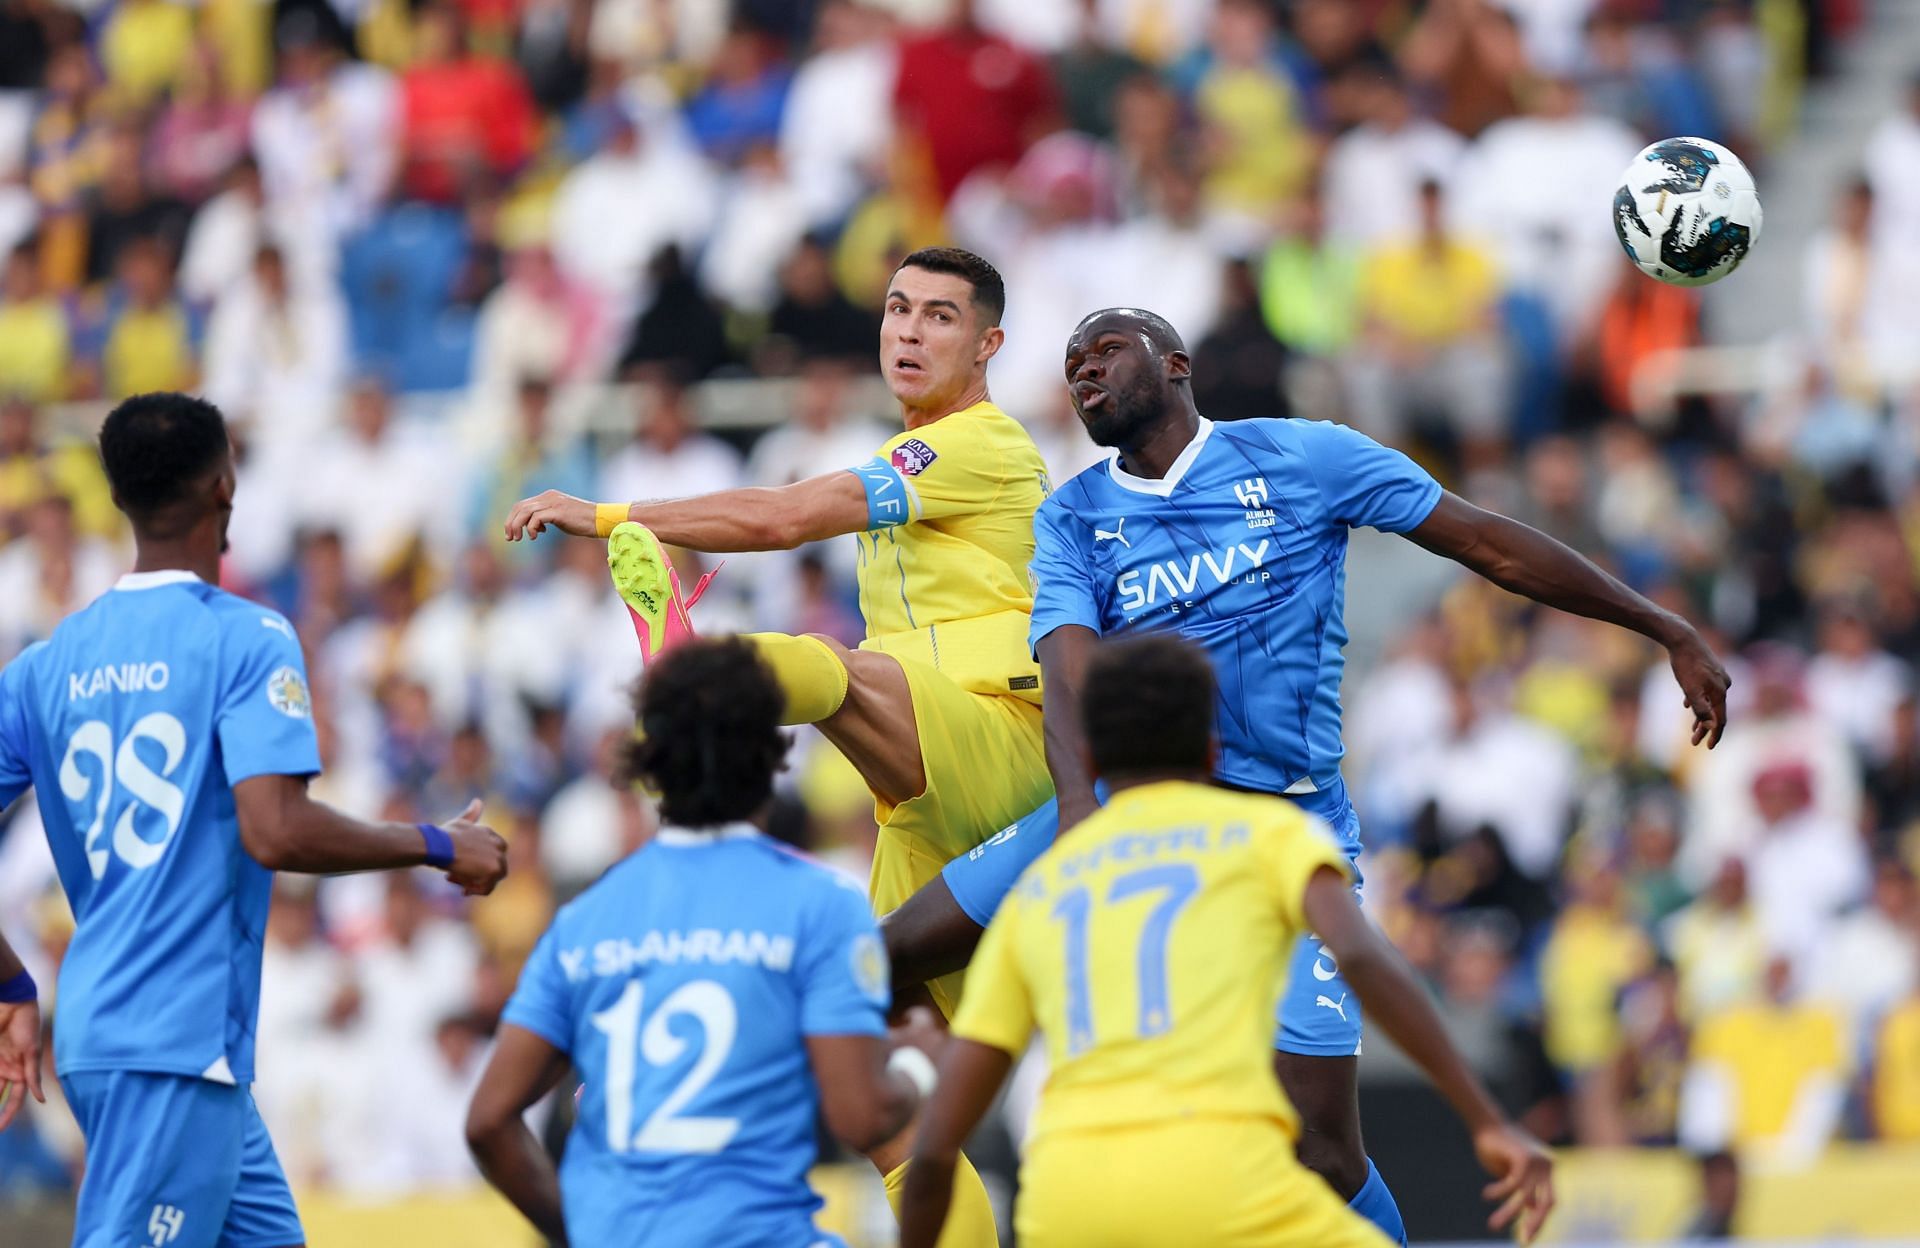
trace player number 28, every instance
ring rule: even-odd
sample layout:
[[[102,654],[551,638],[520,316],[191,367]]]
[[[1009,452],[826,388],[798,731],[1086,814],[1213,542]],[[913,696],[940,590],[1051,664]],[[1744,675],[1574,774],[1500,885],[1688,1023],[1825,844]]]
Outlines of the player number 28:
[[[70,802],[84,802],[93,794],[92,816],[83,843],[93,879],[103,879],[111,854],[105,846],[98,847],[117,784],[135,800],[126,805],[115,825],[111,851],[129,866],[140,870],[157,863],[172,840],[184,815],[185,799],[181,789],[168,780],[186,753],[186,732],[180,721],[170,713],[154,712],[139,718],[116,748],[110,723],[97,719],[84,722],[72,733],[59,770],[59,785]],[[136,814],[141,805],[163,816],[166,834],[156,842],[144,839],[136,829]],[[137,751],[137,743],[143,740],[158,744],[162,753],[161,768],[157,775]],[[98,782],[81,767],[82,759],[94,762]]]
[[[687,982],[668,994],[641,1029],[644,988],[638,979],[629,981],[615,1004],[590,1016],[594,1027],[609,1038],[606,1071],[606,1121],[608,1149],[617,1154],[635,1151],[708,1154],[723,1150],[740,1128],[738,1118],[677,1116],[716,1076],[732,1048],[737,1033],[737,1009],[729,991],[712,979]],[[684,1054],[688,1042],[673,1034],[670,1019],[686,1015],[698,1021],[705,1033],[702,1048],[692,1067],[635,1132],[632,1125],[635,1112],[634,1097],[638,1057],[659,1068],[675,1062]]]
[[[1190,864],[1160,864],[1138,868],[1114,877],[1104,901],[1114,905],[1145,894],[1160,894],[1141,928],[1137,947],[1138,999],[1137,1035],[1144,1038],[1164,1033],[1171,1025],[1166,954],[1173,921],[1200,888],[1199,872]],[[1052,916],[1064,922],[1067,992],[1068,1054],[1076,1055],[1091,1047],[1094,1038],[1088,969],[1089,965],[1088,930],[1092,897],[1083,885],[1063,892],[1053,907]]]

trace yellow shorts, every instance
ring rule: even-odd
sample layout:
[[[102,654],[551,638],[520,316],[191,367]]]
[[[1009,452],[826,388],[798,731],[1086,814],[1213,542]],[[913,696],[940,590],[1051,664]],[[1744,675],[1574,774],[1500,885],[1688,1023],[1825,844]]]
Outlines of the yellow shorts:
[[[1015,1221],[1020,1248],[1162,1248],[1166,1245],[1206,1245],[1210,1248],[1391,1248],[1391,1242],[1376,1227],[1351,1211],[1320,1178],[1296,1161],[1293,1140],[1271,1119],[1210,1117],[1111,1129],[1043,1133],[1033,1141],[1022,1165]]]
[[[1044,803],[1053,793],[1046,765],[1040,708],[1018,698],[966,692],[947,676],[917,661],[894,656],[900,663],[910,688],[927,785],[922,795],[895,806],[876,801],[875,819],[879,827],[870,880],[870,896],[875,913],[884,916],[939,874],[946,864]],[[949,1018],[957,1004],[964,972],[956,972],[929,985],[935,1001]]]

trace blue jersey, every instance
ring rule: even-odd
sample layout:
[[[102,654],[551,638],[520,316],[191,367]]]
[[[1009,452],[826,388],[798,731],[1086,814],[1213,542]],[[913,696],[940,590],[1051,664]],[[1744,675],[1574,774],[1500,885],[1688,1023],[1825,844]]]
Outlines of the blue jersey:
[[[559,1175],[571,1242],[609,1247],[710,1248],[839,1244],[812,1225],[821,1202],[806,1181],[816,1157],[817,1090],[804,1040],[811,1035],[883,1035],[890,983],[884,948],[861,886],[741,825],[710,834],[668,828],[562,910],[527,962],[503,1020],[533,1032],[570,1057],[585,1086]]]
[[[1084,471],[1056,491],[1035,515],[1033,644],[1063,625],[1082,625],[1104,635],[1152,629],[1174,631],[1206,648],[1219,680],[1220,779],[1237,787],[1303,796],[1337,788],[1343,751],[1339,691],[1343,666],[1345,561],[1349,529],[1362,526],[1402,533],[1424,522],[1442,495],[1438,482],[1404,455],[1342,425],[1288,419],[1202,424],[1163,480],[1135,478],[1110,461]]]
[[[272,877],[241,844],[231,786],[257,774],[311,775],[320,769],[302,654],[291,626],[282,616],[178,571],[131,575],[0,671],[0,801],[9,802],[33,785],[58,872],[78,924],[59,975],[55,1055],[57,1072],[122,1071],[178,1074],[240,1084],[251,1082],[262,948]]]

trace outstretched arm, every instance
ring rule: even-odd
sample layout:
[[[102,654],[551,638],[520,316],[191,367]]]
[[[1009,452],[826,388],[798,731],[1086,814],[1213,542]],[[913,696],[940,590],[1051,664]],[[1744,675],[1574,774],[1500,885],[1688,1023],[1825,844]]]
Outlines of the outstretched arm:
[[[256,861],[269,869],[315,874],[395,869],[429,864],[430,845],[418,825],[392,822],[369,822],[352,817],[310,797],[305,777],[269,774],[249,777],[233,787],[242,844]],[[488,894],[506,873],[506,844],[492,829],[480,823],[481,803],[476,799],[459,818],[443,826],[451,848],[451,860],[442,866],[451,880],[471,894]]]
[[[1059,802],[1059,830],[1063,833],[1097,809],[1081,717],[1079,693],[1085,669],[1099,635],[1083,625],[1068,624],[1058,627],[1040,639],[1037,648],[1046,694],[1042,708],[1046,758]]]
[[[1628,628],[1660,644],[1668,653],[1673,673],[1695,718],[1692,742],[1715,746],[1725,728],[1728,675],[1716,655],[1687,620],[1655,604],[1556,539],[1509,517],[1483,510],[1447,492],[1427,519],[1405,535],[1423,548],[1455,560],[1503,588],[1559,610]]]
[[[36,989],[23,964],[4,937],[0,935],[0,1132],[8,1128],[29,1092],[37,1101],[46,1102],[42,1087],[42,1024]]]
[[[549,526],[573,536],[605,536],[619,521],[630,520],[646,525],[662,543],[712,554],[792,549],[803,544],[866,530],[870,525],[868,498],[860,478],[850,471],[836,471],[782,487],[734,489],[691,498],[649,502],[597,504],[551,490],[517,503],[504,523],[507,541],[536,538]]]
[[[1320,868],[1309,880],[1302,907],[1310,927],[1327,947],[1372,1020],[1421,1067],[1469,1128],[1480,1163],[1496,1179],[1483,1190],[1487,1199],[1501,1202],[1488,1224],[1499,1232],[1524,1213],[1518,1229],[1522,1244],[1532,1241],[1553,1206],[1550,1158],[1543,1145],[1505,1118],[1480,1080],[1453,1045],[1425,991],[1395,949],[1363,916],[1346,879],[1331,868]]]

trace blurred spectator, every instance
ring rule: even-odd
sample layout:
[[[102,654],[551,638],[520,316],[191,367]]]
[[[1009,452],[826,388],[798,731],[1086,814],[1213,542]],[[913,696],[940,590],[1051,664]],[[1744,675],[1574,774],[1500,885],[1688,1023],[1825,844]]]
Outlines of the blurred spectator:
[[[722,309],[702,290],[677,246],[667,245],[648,264],[649,301],[635,321],[617,364],[623,375],[637,369],[652,371],[661,369],[687,380],[706,379],[730,361],[732,354]]]
[[[441,204],[460,201],[463,191],[479,178],[509,176],[528,160],[535,145],[537,117],[525,84],[513,63],[475,54],[469,42],[466,17],[452,2],[425,6],[413,22],[414,58],[400,78],[402,190],[412,197]]]
[[[1328,237],[1321,196],[1304,195],[1295,214],[1294,228],[1274,242],[1264,256],[1260,277],[1261,306],[1269,331],[1281,344],[1305,357],[1338,357],[1351,343],[1359,327],[1360,257],[1355,250]]]
[[[1843,1021],[1826,1007],[1802,1002],[1793,988],[1793,967],[1787,957],[1774,957],[1767,965],[1762,998],[1706,1015],[1696,1026],[1691,1059],[1682,1094],[1679,1135],[1683,1145],[1696,1152],[1711,1153],[1732,1149],[1758,1160],[1794,1167],[1809,1163],[1825,1148],[1838,1125],[1850,1063]]]
[[[62,397],[66,387],[71,351],[71,337],[66,313],[58,301],[41,290],[38,248],[25,243],[8,254],[0,276],[0,394],[13,394],[38,403]]]
[[[1484,824],[1494,829],[1517,868],[1535,880],[1546,877],[1557,859],[1566,833],[1577,763],[1566,741],[1514,713],[1492,689],[1478,690],[1468,682],[1456,681],[1453,694],[1453,716],[1448,736],[1408,762],[1411,791],[1436,802],[1443,838],[1457,841]],[[1528,785],[1514,786],[1509,778],[1527,775]]]
[[[1621,122],[1587,111],[1577,86],[1568,78],[1543,75],[1530,83],[1528,114],[1496,122],[1471,144],[1454,178],[1456,193],[1449,202],[1453,218],[1462,228],[1489,230],[1497,246],[1507,284],[1539,298],[1552,313],[1560,343],[1573,343],[1587,334],[1619,270],[1620,250],[1605,216],[1594,212],[1591,205],[1610,201],[1619,175],[1642,145],[1638,136]],[[1456,4],[1480,5],[1485,0],[1456,0]]]
[[[0,395],[0,541],[10,540],[27,531],[30,511],[43,499],[53,495],[65,498],[71,507],[77,532],[89,538],[113,538],[121,533],[121,522],[95,448],[89,443],[71,439],[50,445],[41,435],[39,412],[30,401]]]
[[[348,329],[346,310],[333,284],[300,282],[290,273],[287,258],[279,248],[268,243],[256,252],[250,276],[227,287],[216,303],[208,323],[204,354],[204,393],[234,419],[246,425],[264,445],[301,444],[323,431],[341,392],[347,367]]]
[[[1599,311],[1597,331],[1589,343],[1575,348],[1572,358],[1575,370],[1589,373],[1608,415],[1637,413],[1646,405],[1638,400],[1636,386],[1649,366],[1671,367],[1671,359],[1662,356],[1700,344],[1700,301],[1692,290],[1647,280],[1637,269],[1623,263]]]
[[[1862,159],[1875,200],[1876,208],[1874,226],[1876,237],[1906,247],[1920,234],[1920,73],[1916,73],[1908,84],[1904,107],[1881,120],[1868,139]]]
[[[1582,1143],[1619,1143],[1624,1132],[1611,1118],[1616,1109],[1606,1071],[1619,1054],[1622,1042],[1617,1006],[1621,992],[1648,969],[1652,956],[1647,938],[1628,913],[1617,868],[1592,851],[1576,854],[1567,871],[1568,893],[1541,954],[1540,971],[1547,1055],[1573,1082],[1574,1133]]]
[[[868,188],[881,182],[893,130],[890,102],[896,75],[896,50],[890,35],[890,18],[883,8],[851,0],[826,0],[818,6],[812,54],[795,71],[782,116],[779,144],[782,163],[796,183],[808,228],[829,227],[843,220]]]
[[[446,452],[431,439],[394,423],[390,396],[377,380],[364,377],[345,398],[343,418],[323,432],[300,439],[295,450],[275,451],[277,483],[295,500],[295,513],[302,528],[338,533],[343,541],[347,570],[355,582],[371,584],[394,565],[409,546],[419,540],[433,517],[436,481],[445,475],[438,462]]]
[[[1113,100],[1124,82],[1151,71],[1139,58],[1112,42],[1101,12],[1101,0],[1075,0],[1076,18],[1072,40],[1052,57],[1052,71],[1059,88],[1066,127],[1103,139],[1111,138],[1115,129]]]
[[[1421,415],[1436,415],[1463,444],[1463,454],[1469,467],[1484,466],[1500,458],[1505,436],[1505,371],[1496,327],[1497,262],[1486,248],[1453,234],[1446,225],[1441,184],[1429,180],[1420,185],[1418,233],[1378,247],[1365,261],[1359,296],[1365,329],[1348,365],[1355,423],[1377,439],[1400,443]]]
[[[609,866],[637,846],[652,824],[650,815],[631,787],[613,784],[620,745],[630,733],[630,724],[627,729],[613,729],[604,734],[591,754],[592,766],[555,795],[543,816],[540,840],[542,862],[558,899],[564,903],[594,881]]]
[[[1856,1027],[1865,1028],[1920,988],[1920,904],[1911,870],[1897,858],[1887,857],[1875,862],[1868,902],[1835,921],[1821,944],[1817,979],[1809,984],[1814,995],[1838,1005]]]
[[[1289,414],[1281,386],[1289,359],[1286,347],[1274,338],[1263,317],[1255,277],[1246,263],[1237,261],[1226,263],[1220,283],[1220,304],[1209,333],[1189,345],[1194,361],[1193,395],[1196,403],[1207,417],[1222,420],[1281,417]]]
[[[328,1052],[328,1036],[337,1036],[360,1007],[352,962],[325,938],[313,877],[285,875],[276,880],[263,948],[259,1014],[256,1039],[261,1055],[253,1094],[274,1127],[276,1149],[294,1182],[310,1182],[325,1172],[318,1124],[327,1116],[325,1066],[341,1055]]]
[[[1406,84],[1390,63],[1359,63],[1343,75],[1362,120],[1329,145],[1320,193],[1331,234],[1340,241],[1363,247],[1402,241],[1421,232],[1425,186],[1432,182],[1444,190],[1467,145],[1458,134],[1416,113]]]
[[[1711,135],[1729,137],[1717,118],[1708,87],[1686,62],[1673,31],[1656,23],[1634,21],[1628,4],[1614,0],[1593,5],[1585,24],[1584,52],[1579,61],[1583,88],[1596,110],[1624,121],[1649,138],[1668,135]]]
[[[1758,993],[1768,948],[1762,922],[1749,896],[1746,864],[1738,857],[1723,858],[1707,888],[1694,902],[1674,914],[1663,929],[1663,942],[1678,970],[1682,1015],[1693,1021],[1738,1004]]]
[[[592,287],[610,302],[616,316],[628,314],[646,300],[658,278],[648,274],[662,248],[677,246],[692,252],[705,238],[717,209],[714,175],[698,154],[687,150],[660,126],[643,127],[623,108],[610,118],[610,127],[599,151],[570,170],[556,190],[551,227],[552,249],[563,273]]]
[[[828,248],[823,238],[811,235],[801,239],[779,270],[780,290],[768,318],[767,334],[755,352],[755,369],[765,376],[791,373],[799,363],[824,358],[870,366],[877,353],[877,317],[856,305],[835,285]]]
[[[146,392],[190,389],[197,373],[190,322],[174,291],[170,256],[159,240],[138,237],[122,246],[118,260],[118,283],[110,298],[111,311],[100,361],[105,394],[115,398]]]
[[[1259,237],[1271,210],[1304,192],[1313,154],[1298,93],[1275,57],[1277,37],[1271,8],[1261,0],[1218,0],[1207,43],[1211,56],[1190,92],[1208,168],[1203,195],[1208,212],[1218,219],[1225,237],[1248,240]]]
[[[814,358],[801,366],[796,402],[791,417],[756,443],[745,467],[745,480],[756,486],[776,487],[857,465],[872,457],[893,432],[888,426],[853,408],[847,386],[854,372],[846,362],[831,358]],[[723,480],[736,473],[729,467],[738,460],[713,440],[701,438],[702,455],[710,461],[698,474],[700,479]],[[684,393],[670,399],[661,391],[655,392],[659,400],[685,407]],[[658,437],[643,432],[639,441],[658,444]],[[697,485],[687,492],[703,493],[716,486]],[[650,428],[653,417],[649,416],[641,428]]]
[[[472,493],[467,501],[465,534],[497,536],[497,526],[516,501],[549,488],[584,497],[593,494],[593,468],[588,449],[581,441],[559,437],[551,425],[553,390],[548,378],[525,375],[517,384],[514,426],[506,442],[472,478]],[[544,558],[547,552],[525,542],[507,552],[523,563]]]
[[[700,274],[704,287],[722,302],[738,312],[757,314],[768,312],[779,293],[777,277],[780,264],[804,237],[804,208],[798,188],[782,166],[777,150],[763,141],[745,149],[723,192],[723,205],[701,263]]]
[[[1912,672],[1909,664],[1883,649],[1866,608],[1857,602],[1835,601],[1821,611],[1818,628],[1818,650],[1808,664],[1806,678],[1807,702],[1816,715],[1844,732],[1854,749],[1869,762],[1882,762],[1892,753],[1896,712],[1911,690]]]
[[[1489,0],[1439,0],[1426,6],[1408,32],[1399,54],[1412,84],[1440,97],[1435,118],[1459,134],[1474,136],[1513,112],[1516,104],[1516,82],[1527,60],[1511,10]]]
[[[295,9],[277,26],[275,34],[279,58],[274,87],[262,97],[253,115],[253,149],[270,203],[307,207],[312,227],[335,239],[368,222],[393,185],[401,135],[399,95],[390,76],[373,66],[345,59],[310,10]]]
[[[602,465],[595,490],[578,492],[601,498],[619,500],[697,496],[740,485],[743,469],[740,453],[713,436],[700,431],[687,389],[669,377],[651,378],[639,391],[634,440]],[[849,467],[858,460],[836,466]]]
[[[190,213],[186,206],[154,191],[145,177],[141,133],[127,127],[109,131],[102,148],[103,165],[97,187],[88,199],[85,281],[90,284],[105,281],[115,273],[122,250],[137,240],[150,240],[161,244],[170,255],[177,255],[184,240]]]
[[[136,108],[145,106],[180,79],[188,64],[193,39],[193,14],[187,7],[164,0],[123,0],[113,8],[101,34],[100,56],[109,84],[123,103]]]
[[[1175,163],[1162,168],[1147,191],[1149,209],[1116,226],[1098,263],[1100,278],[1109,288],[1098,292],[1093,304],[1108,306],[1148,303],[1192,345],[1206,338],[1224,312],[1224,263],[1201,215],[1201,186],[1193,171]]]
[[[0,648],[11,654],[34,642],[46,639],[60,621],[108,590],[127,567],[121,555],[99,538],[82,538],[76,532],[73,503],[63,494],[48,493],[27,507],[24,537],[0,549]]]
[[[480,310],[474,350],[472,386],[478,398],[501,404],[509,402],[519,378],[527,376],[549,377],[557,383],[589,380],[603,364],[610,345],[607,309],[590,288],[561,272],[545,239],[533,239],[507,249],[504,282],[487,297]]]
[[[1877,1033],[1871,1104],[1877,1138],[1911,1143],[1920,1141],[1920,988],[1915,989],[1888,1012]]]
[[[1661,961],[1649,974],[1625,988],[1618,1006],[1621,1045],[1606,1078],[1612,1082],[1607,1102],[1618,1105],[1623,1137],[1618,1142],[1653,1147],[1670,1147],[1675,1143],[1681,1094],[1691,1034],[1681,1016],[1677,972],[1671,963]]]
[[[777,138],[792,72],[782,56],[778,41],[771,32],[758,29],[749,21],[738,16],[708,63],[707,80],[684,108],[690,134],[709,158],[726,165],[738,163],[752,148],[769,145]]]
[[[148,138],[154,184],[162,195],[199,206],[218,190],[230,169],[248,156],[251,126],[251,103],[234,95],[221,64],[219,47],[204,39],[194,45],[187,66]]]
[[[1803,764],[1781,761],[1762,771],[1754,780],[1754,802],[1760,821],[1749,855],[1749,883],[1771,947],[1809,959],[1826,956],[1826,941],[1835,915],[1864,896],[1868,880],[1866,852],[1855,828],[1814,807],[1811,774]]]
[[[1751,653],[1754,704],[1729,727],[1718,748],[1698,762],[1689,793],[1689,811],[1681,862],[1690,879],[1705,880],[1724,856],[1748,854],[1755,846],[1758,830],[1768,822],[1760,812],[1758,782],[1763,774],[1782,766],[1804,768],[1811,804],[1808,814],[1817,815],[1822,826],[1838,830],[1858,827],[1862,777],[1842,732],[1811,713],[1806,707],[1804,664],[1795,652],[1770,643]]]
[[[479,954],[469,926],[437,911],[429,887],[444,902],[449,891],[444,881],[412,872],[394,872],[385,878],[384,927],[376,941],[356,955],[365,996],[365,1024],[373,1050],[382,1054],[388,1070],[405,1070],[413,1056],[432,1041],[441,1020],[469,1008]]]
[[[938,202],[945,202],[969,175],[982,167],[1011,166],[1032,142],[1051,130],[1057,117],[1055,90],[1045,63],[1033,54],[981,28],[975,17],[976,0],[954,0],[947,26],[910,34],[901,41],[893,99],[895,125],[927,183],[919,189],[931,192]]]

